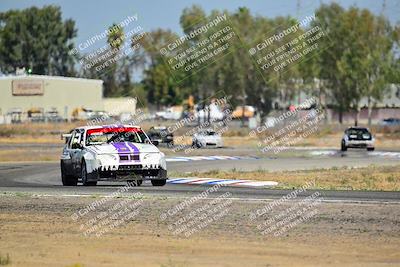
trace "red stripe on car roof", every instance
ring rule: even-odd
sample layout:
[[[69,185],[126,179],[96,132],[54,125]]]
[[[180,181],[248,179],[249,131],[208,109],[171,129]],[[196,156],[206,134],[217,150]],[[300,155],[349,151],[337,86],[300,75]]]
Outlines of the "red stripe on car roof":
[[[88,134],[97,133],[101,133],[126,132],[141,132],[143,131],[139,128],[133,127],[104,127],[106,128],[102,128],[88,129],[87,132]]]

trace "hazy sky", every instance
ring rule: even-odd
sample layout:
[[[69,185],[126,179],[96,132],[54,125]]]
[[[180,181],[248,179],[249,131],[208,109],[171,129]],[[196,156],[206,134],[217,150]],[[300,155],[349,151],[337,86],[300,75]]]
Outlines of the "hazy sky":
[[[137,22],[145,31],[157,28],[169,28],[176,32],[181,33],[179,22],[179,18],[183,9],[197,3],[207,12],[214,9],[234,11],[239,7],[245,6],[249,8],[253,14],[261,15],[271,17],[282,15],[302,16],[310,14],[321,2],[326,3],[331,2],[326,0],[300,0],[300,9],[297,8],[297,0],[252,0],[248,1],[228,0],[173,0],[169,1],[141,0],[113,0],[109,1],[61,0],[0,0],[0,11],[6,11],[10,9],[19,9],[34,6],[40,7],[51,4],[61,6],[63,17],[75,20],[78,31],[78,36],[76,41],[79,43],[107,29],[113,22],[117,23],[122,21],[129,15],[137,14],[139,18]],[[383,0],[341,0],[337,2],[346,7],[353,5],[369,9],[375,13],[381,13]],[[400,20],[400,0],[386,0],[386,4],[385,15],[393,22]]]

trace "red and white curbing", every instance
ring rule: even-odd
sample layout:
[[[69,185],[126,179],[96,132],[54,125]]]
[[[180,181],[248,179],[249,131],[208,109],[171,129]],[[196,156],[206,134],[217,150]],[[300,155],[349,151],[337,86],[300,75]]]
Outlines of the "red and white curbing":
[[[203,178],[192,177],[188,178],[175,178],[167,180],[167,183],[172,184],[176,184],[199,185],[217,185],[215,184],[227,186],[244,187],[270,187],[277,186],[279,182],[271,181],[264,181],[242,180],[220,179],[207,178]]]

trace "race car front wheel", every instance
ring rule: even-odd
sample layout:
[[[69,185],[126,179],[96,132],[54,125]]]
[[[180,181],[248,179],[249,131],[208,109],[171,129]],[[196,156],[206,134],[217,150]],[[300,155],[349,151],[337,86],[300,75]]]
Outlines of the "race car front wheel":
[[[202,146],[202,144],[198,141],[197,140],[192,142],[192,147],[197,148],[201,148]]]
[[[342,141],[341,146],[341,151],[347,151],[347,148],[344,141]]]
[[[81,176],[82,182],[84,186],[93,186],[97,185],[97,181],[88,181],[88,176],[87,172],[86,165],[85,161],[82,161],[81,170]]]
[[[164,186],[166,183],[166,179],[161,179],[163,180],[151,180],[152,185],[155,186]]]
[[[62,182],[63,186],[76,186],[78,182],[78,178],[72,175],[68,175],[65,169],[65,167],[63,163],[61,161],[61,174]]]

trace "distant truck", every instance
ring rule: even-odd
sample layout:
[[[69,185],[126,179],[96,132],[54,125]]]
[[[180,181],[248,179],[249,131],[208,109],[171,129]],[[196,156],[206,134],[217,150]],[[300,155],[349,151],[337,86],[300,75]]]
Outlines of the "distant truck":
[[[254,117],[255,113],[255,108],[252,106],[247,105],[245,106],[237,106],[235,110],[232,113],[232,117],[237,119],[244,118],[249,118]]]
[[[198,120],[203,121],[220,121],[224,119],[225,118],[225,114],[224,113],[221,109],[220,106],[215,103],[212,103],[203,109],[199,109],[195,112],[195,116]]]
[[[183,107],[181,106],[173,106],[168,108],[163,111],[156,112],[156,117],[157,119],[172,120],[178,120],[182,117]]]
[[[95,120],[99,120],[104,121],[104,119],[109,117],[109,115],[104,111],[94,111],[90,109],[86,109],[86,108],[81,107],[79,108],[75,108],[72,113],[72,121],[78,121]]]

